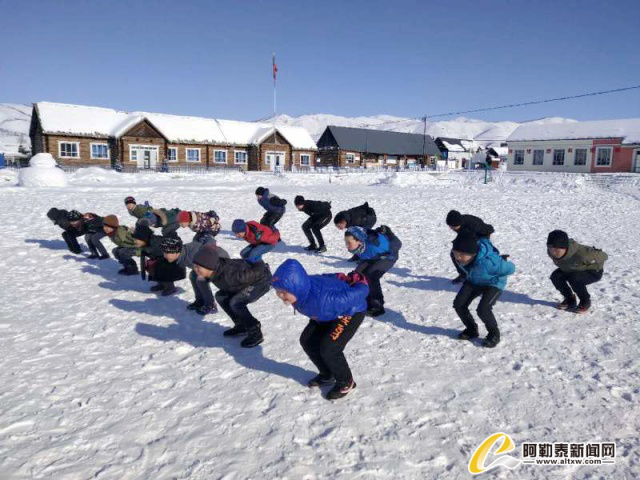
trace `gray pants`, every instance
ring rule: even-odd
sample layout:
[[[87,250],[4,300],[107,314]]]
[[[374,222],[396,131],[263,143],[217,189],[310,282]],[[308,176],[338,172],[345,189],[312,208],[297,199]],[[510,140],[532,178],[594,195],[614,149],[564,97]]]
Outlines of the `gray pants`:
[[[101,241],[107,234],[101,230],[94,233],[87,233],[85,236],[85,240],[90,249],[93,254],[103,256],[108,256],[108,253],[106,249],[103,245]]]
[[[195,294],[196,302],[202,305],[207,306],[215,305],[216,304],[211,288],[209,280],[198,280],[196,272],[192,270],[188,277],[190,281]]]
[[[125,266],[132,265],[137,268],[136,262],[132,257],[136,256],[137,250],[136,248],[121,247],[117,247],[112,250],[113,255],[118,261],[120,263]]]

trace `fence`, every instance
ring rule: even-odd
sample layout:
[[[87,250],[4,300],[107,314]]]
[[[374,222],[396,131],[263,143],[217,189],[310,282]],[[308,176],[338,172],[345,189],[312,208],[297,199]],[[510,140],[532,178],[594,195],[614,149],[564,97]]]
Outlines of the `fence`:
[[[159,166],[151,169],[139,168],[136,166],[116,166],[106,165],[82,164],[80,165],[57,165],[60,169],[67,173],[73,173],[81,169],[88,168],[94,168],[125,173],[148,173],[152,172],[163,173],[177,173],[200,174],[219,173],[240,172],[246,174],[242,168],[234,166],[225,166],[215,165],[217,166],[183,165]],[[5,168],[18,170],[25,167],[27,166],[9,165]]]

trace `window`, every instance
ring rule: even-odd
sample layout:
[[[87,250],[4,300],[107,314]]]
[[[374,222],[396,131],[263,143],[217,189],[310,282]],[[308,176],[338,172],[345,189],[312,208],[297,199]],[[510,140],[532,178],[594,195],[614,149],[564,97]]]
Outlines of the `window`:
[[[109,159],[109,150],[107,144],[91,144],[91,159]]]
[[[187,162],[200,162],[200,149],[198,148],[187,148],[186,151],[186,156]]]
[[[355,154],[351,153],[347,153],[346,156],[346,162],[350,164],[356,163],[355,162]]]
[[[533,153],[533,165],[543,165],[544,163],[544,150],[534,150]]]
[[[168,150],[167,161],[170,162],[177,162],[178,160],[178,149],[174,147],[169,147]]]
[[[300,157],[300,165],[307,166],[311,165],[310,164],[310,155],[308,154],[301,154]]]
[[[387,158],[387,163],[392,164],[396,164],[398,159],[399,158],[395,155],[388,155]]]
[[[515,150],[514,153],[514,160],[513,164],[516,165],[523,165],[524,163],[524,150]]]
[[[226,164],[227,162],[227,151],[225,150],[215,150],[214,153],[214,163],[221,164]]]
[[[586,165],[587,153],[587,149],[576,149],[575,152],[574,165]]]
[[[235,151],[235,163],[238,164],[246,164],[248,159],[248,155],[246,151]]]
[[[608,148],[598,148],[596,158],[596,166],[607,166],[605,167],[611,166],[611,157],[612,149],[607,147]]]
[[[133,162],[137,162],[138,158],[138,152],[136,149],[132,149],[131,152],[131,161]]]
[[[79,158],[79,142],[59,142],[59,156],[66,158]]]
[[[564,149],[554,149],[553,152],[553,165],[564,165],[564,159],[565,153]]]

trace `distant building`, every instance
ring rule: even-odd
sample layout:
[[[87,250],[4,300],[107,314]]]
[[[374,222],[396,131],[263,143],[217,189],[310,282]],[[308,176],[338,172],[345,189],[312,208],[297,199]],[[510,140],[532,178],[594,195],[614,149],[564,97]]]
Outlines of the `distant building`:
[[[468,168],[470,159],[479,151],[478,145],[473,140],[448,137],[437,137],[435,141],[442,154],[444,161],[445,159],[449,168]]]
[[[508,148],[508,169],[514,171],[576,172],[589,173],[640,172],[640,119],[624,119],[620,120],[594,121],[538,125],[524,125],[517,128],[507,140]]]
[[[441,155],[432,137],[423,135],[370,129],[328,126],[323,133],[317,143],[318,151],[318,165],[340,167],[387,167],[417,165],[433,165]]]
[[[53,155],[61,165],[116,165],[153,169],[160,167],[165,161],[167,165],[222,167],[226,166],[259,171],[280,169],[307,168],[314,166],[317,146],[307,131],[301,127],[275,126],[270,124],[232,121],[141,112],[125,112],[95,107],[41,102],[34,104],[30,130],[33,154],[45,152]]]

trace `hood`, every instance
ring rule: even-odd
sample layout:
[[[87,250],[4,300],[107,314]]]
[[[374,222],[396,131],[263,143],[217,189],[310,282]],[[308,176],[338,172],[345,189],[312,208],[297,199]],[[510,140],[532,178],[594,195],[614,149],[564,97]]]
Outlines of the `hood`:
[[[281,289],[295,295],[299,303],[304,303],[311,289],[311,281],[309,276],[302,265],[296,260],[288,259],[278,267],[273,276],[271,285],[275,288]]]

